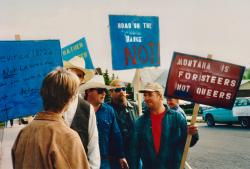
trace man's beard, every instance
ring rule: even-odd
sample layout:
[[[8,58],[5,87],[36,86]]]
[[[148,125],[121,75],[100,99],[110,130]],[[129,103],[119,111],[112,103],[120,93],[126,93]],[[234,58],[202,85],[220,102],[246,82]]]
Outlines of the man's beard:
[[[126,96],[125,96],[121,95],[123,96],[118,96],[116,100],[116,101],[119,106],[126,106],[127,105],[127,101]]]

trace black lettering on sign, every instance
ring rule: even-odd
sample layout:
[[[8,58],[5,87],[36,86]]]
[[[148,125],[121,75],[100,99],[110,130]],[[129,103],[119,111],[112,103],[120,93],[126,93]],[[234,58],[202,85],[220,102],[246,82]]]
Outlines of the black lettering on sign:
[[[32,96],[38,94],[40,90],[39,89],[31,88],[21,88],[20,95],[24,97],[27,97]]]
[[[2,70],[3,79],[7,79],[15,77],[17,75],[18,69],[16,67],[12,67],[10,68],[8,67]]]

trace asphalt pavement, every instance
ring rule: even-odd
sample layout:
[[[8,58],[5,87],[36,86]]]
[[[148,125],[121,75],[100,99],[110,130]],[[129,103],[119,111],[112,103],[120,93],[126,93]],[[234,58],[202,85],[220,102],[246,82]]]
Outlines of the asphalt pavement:
[[[225,125],[217,125],[214,127],[207,127],[205,123],[199,123],[199,131],[200,139],[198,143],[193,147],[189,149],[189,154],[187,160],[192,169],[250,169],[250,129],[244,129],[237,125],[231,125],[233,126]]]
[[[2,130],[3,138],[1,141],[0,154],[0,169],[10,169],[12,168],[11,153],[11,148],[14,142],[16,137],[19,132],[24,126],[25,125],[22,125],[14,124],[13,127],[8,126],[8,127],[0,129]]]

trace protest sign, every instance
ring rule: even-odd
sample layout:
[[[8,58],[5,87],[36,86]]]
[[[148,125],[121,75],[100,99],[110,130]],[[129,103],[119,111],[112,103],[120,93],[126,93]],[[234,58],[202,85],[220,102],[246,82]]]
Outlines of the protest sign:
[[[114,70],[122,70],[127,69],[149,67],[156,66],[160,66],[160,53],[159,30],[159,24],[158,17],[154,16],[139,16],[117,15],[109,15],[110,28],[110,32],[112,52],[112,65]]]
[[[18,117],[22,117],[35,114],[38,111],[42,110],[42,102],[40,96],[40,89],[42,81],[47,73],[53,69],[58,66],[62,66],[62,61],[60,43],[58,40],[44,40],[40,41],[0,41],[0,121],[4,121]]]
[[[221,107],[229,109],[232,109],[236,96],[238,90],[241,82],[245,67],[229,63],[213,60],[197,56],[174,52],[170,70],[169,73],[165,92],[165,96],[170,97],[174,97],[193,102],[198,103],[209,105],[217,107]]]
[[[74,57],[79,57],[83,59],[85,61],[83,62],[82,63],[82,68],[87,69],[94,69],[94,68],[88,49],[87,44],[85,38],[83,38],[63,48],[62,49],[62,56],[64,61],[68,61],[71,62],[69,61],[76,58]]]

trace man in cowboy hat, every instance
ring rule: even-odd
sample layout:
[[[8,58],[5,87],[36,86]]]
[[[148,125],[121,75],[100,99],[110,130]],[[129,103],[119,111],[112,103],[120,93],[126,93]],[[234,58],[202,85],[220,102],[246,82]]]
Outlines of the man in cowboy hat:
[[[110,84],[111,89],[110,90],[111,101],[107,103],[111,106],[112,106],[115,111],[116,118],[123,138],[124,148],[124,149],[127,161],[128,159],[129,143],[131,134],[134,129],[135,122],[139,115],[138,109],[137,105],[133,102],[127,100],[127,96],[125,84],[124,82],[118,79],[114,79]],[[119,169],[120,167],[117,162],[116,158],[114,156],[114,159],[111,164],[112,168],[113,169]],[[128,163],[129,165],[129,160]]]
[[[71,128],[78,132],[87,155],[91,169],[99,169],[100,167],[100,154],[98,140],[98,132],[96,122],[96,118],[93,106],[88,103],[88,102],[84,100],[84,97],[80,94],[72,103],[67,110],[64,115],[65,120]],[[93,71],[84,69],[84,59],[81,57],[77,56],[72,59],[68,61],[64,61],[64,67],[68,68],[69,69],[77,75],[80,80],[81,86],[88,81],[94,76],[94,72]]]
[[[84,68],[85,64],[85,63],[84,59],[80,56],[75,56],[75,57],[71,59],[68,61],[64,61],[63,63],[65,68],[69,68],[71,71],[75,72],[80,79],[80,81],[81,83],[85,83],[93,78],[94,74],[94,71],[93,70],[89,70]]]
[[[104,84],[104,81],[103,76],[99,75],[100,76],[96,75],[93,79],[88,82],[84,84],[80,90],[81,94],[84,90],[85,92],[85,98],[89,103],[93,105],[96,115],[97,123],[99,138],[99,143],[101,158],[101,169],[110,169],[110,154],[110,143],[112,143],[115,150],[115,155],[118,157],[121,168],[128,168],[128,165],[124,154],[122,137],[118,126],[113,108],[104,102],[107,90],[110,88]]]

